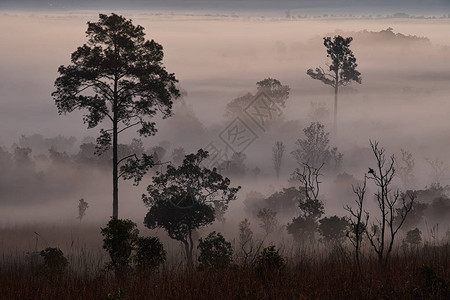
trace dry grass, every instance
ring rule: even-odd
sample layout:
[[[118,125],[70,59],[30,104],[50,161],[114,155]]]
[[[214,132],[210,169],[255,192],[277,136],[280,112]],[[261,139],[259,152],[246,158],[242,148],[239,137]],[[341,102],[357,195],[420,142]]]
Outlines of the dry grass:
[[[386,266],[380,266],[375,257],[365,254],[359,271],[355,263],[349,249],[337,248],[328,249],[320,245],[308,246],[296,250],[291,247],[281,252],[286,260],[286,268],[280,271],[270,270],[263,272],[237,265],[225,270],[215,271],[188,270],[173,261],[164,265],[158,273],[152,275],[133,273],[119,280],[113,274],[102,269],[107,257],[99,245],[100,239],[88,234],[90,228],[80,229],[80,235],[92,240],[88,248],[76,238],[59,233],[57,229],[39,228],[48,237],[53,237],[49,244],[63,246],[70,263],[66,273],[59,275],[50,275],[31,265],[27,260],[26,252],[34,251],[33,239],[23,248],[6,253],[4,246],[0,261],[0,299],[450,299],[450,246],[423,247],[419,249],[406,251],[396,251]],[[2,230],[3,236],[13,237],[15,232]],[[63,241],[75,239],[75,243]]]

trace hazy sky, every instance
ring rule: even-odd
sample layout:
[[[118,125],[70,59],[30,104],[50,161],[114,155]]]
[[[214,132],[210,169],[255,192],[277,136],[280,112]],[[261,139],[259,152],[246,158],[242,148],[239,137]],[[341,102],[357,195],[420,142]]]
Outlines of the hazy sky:
[[[353,13],[358,12],[366,12],[384,13],[395,12],[398,10],[411,13],[442,13],[448,12],[450,0],[337,0],[235,0],[131,0],[127,1],[113,0],[80,0],[76,1],[66,0],[30,0],[26,1],[8,0],[0,0],[0,8],[51,9],[105,9],[114,8],[137,9],[172,9],[177,10],[181,9],[194,10],[227,10],[239,13],[261,11],[284,11],[288,9],[295,10],[301,10],[312,13],[347,12]]]
[[[283,127],[261,136],[247,151],[247,167],[252,168],[258,165],[269,175],[273,172],[270,160],[272,143],[279,138],[287,143],[287,153],[293,150],[295,140],[301,136],[301,130],[312,120],[308,117],[312,102],[321,103],[332,113],[332,89],[306,76],[306,69],[327,63],[322,36],[337,34],[336,30],[345,35],[355,36],[352,46],[363,80],[362,85],[355,85],[340,95],[339,118],[340,134],[339,147],[344,151],[353,151],[368,146],[368,139],[377,139],[388,148],[388,153],[398,153],[402,147],[414,153],[420,167],[426,171],[419,173],[421,188],[428,184],[429,171],[424,162],[425,157],[438,157],[446,161],[449,152],[450,127],[448,122],[450,81],[448,63],[450,56],[450,19],[421,20],[415,19],[302,19],[236,18],[176,15],[155,15],[150,11],[116,11],[144,27],[147,37],[163,45],[167,70],[176,74],[182,88],[187,91],[186,103],[190,106],[189,112],[177,105],[175,117],[156,123],[160,131],[155,137],[147,139],[146,144],[155,145],[164,140],[170,141],[174,147],[183,146],[190,152],[204,146],[221,131],[228,121],[224,116],[226,104],[235,98],[254,91],[256,82],[268,77],[276,78],[291,87],[291,95],[284,113],[287,122]],[[51,95],[58,66],[70,63],[70,54],[86,41],[86,22],[98,20],[98,12],[109,13],[106,9],[101,11],[31,12],[5,11],[0,13],[1,42],[0,47],[0,145],[8,148],[23,134],[30,135],[37,132],[49,138],[58,135],[82,137],[87,135],[98,136],[98,128],[87,131],[79,112],[59,117]],[[92,205],[92,211],[103,211],[106,218],[109,213],[110,185],[108,176],[90,190],[79,191],[60,202],[65,215],[73,214],[74,203],[81,197],[86,197]],[[395,33],[429,37],[429,43],[420,44],[379,39],[364,40],[361,30],[378,31],[393,27]],[[125,208],[126,215],[132,211],[143,214],[139,190],[133,190],[132,205]],[[343,152],[349,163],[347,171],[359,178],[362,174],[351,164],[353,152]],[[258,189],[267,194],[275,190],[276,184],[259,182]],[[4,215],[25,214],[21,207],[12,212],[5,210]],[[29,215],[39,210],[45,215],[45,207],[38,208],[30,206]],[[285,168],[283,176],[288,177],[292,169]],[[330,128],[333,121],[329,118],[323,121]],[[207,131],[199,131],[199,122]],[[131,133],[126,137],[130,139],[135,136]],[[253,188],[246,185],[244,191]]]

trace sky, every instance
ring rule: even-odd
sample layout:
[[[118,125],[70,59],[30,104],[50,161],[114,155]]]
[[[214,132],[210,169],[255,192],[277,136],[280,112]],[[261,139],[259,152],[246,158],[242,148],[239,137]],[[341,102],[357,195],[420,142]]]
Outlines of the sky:
[[[186,91],[185,104],[176,103],[174,117],[163,121],[157,120],[158,134],[144,141],[149,148],[169,140],[172,148],[183,146],[189,153],[205,146],[219,134],[230,120],[225,117],[225,107],[231,100],[256,90],[256,82],[268,77],[276,78],[291,87],[291,94],[283,113],[286,122],[261,136],[246,152],[248,168],[260,167],[267,181],[245,183],[239,200],[243,200],[246,192],[256,189],[268,196],[285,184],[274,182],[270,153],[274,140],[283,140],[287,145],[289,154],[294,148],[296,139],[301,137],[302,129],[312,121],[312,103],[320,103],[330,114],[321,121],[332,130],[332,89],[306,76],[306,69],[327,64],[322,37],[338,34],[355,37],[352,46],[363,80],[361,85],[354,84],[341,92],[339,111],[339,140],[332,136],[332,142],[342,150],[346,161],[345,170],[360,179],[368,165],[359,154],[367,149],[370,139],[380,140],[390,153],[398,154],[403,147],[415,154],[418,168],[418,187],[422,188],[430,184],[430,170],[424,158],[439,158],[448,163],[450,129],[447,121],[450,108],[448,101],[450,75],[448,69],[450,42],[450,19],[336,18],[285,19],[285,11],[290,8],[296,12],[293,2],[265,2],[260,6],[268,11],[253,15],[240,8],[256,6],[256,1],[233,1],[237,17],[230,17],[233,10],[219,10],[214,1],[191,1],[192,5],[174,3],[163,12],[151,10],[133,10],[147,5],[136,1],[126,9],[115,11],[143,26],[148,39],[153,39],[164,46],[164,64],[169,72],[175,73],[181,88]],[[98,128],[87,130],[80,112],[59,116],[52,97],[58,66],[70,64],[70,54],[85,42],[86,22],[98,20],[98,13],[110,13],[113,6],[77,3],[77,7],[55,1],[51,8],[44,2],[34,1],[27,3],[0,1],[0,71],[0,147],[10,151],[21,135],[40,134],[49,138],[59,135],[76,137],[77,141],[71,152],[76,153],[83,136],[98,136]],[[105,173],[95,184],[81,191],[75,191],[64,198],[49,196],[49,201],[59,204],[60,220],[73,213],[74,203],[84,196],[92,205],[89,212],[105,218],[109,216],[110,182],[109,174]],[[440,7],[437,16],[448,12],[446,2],[423,1],[414,6],[397,2],[399,9],[392,4],[380,5],[386,13],[415,10],[418,15],[432,13],[431,8]],[[129,198],[132,205],[123,207],[124,216],[135,216],[140,220],[144,211],[140,195],[144,187],[134,190],[129,183],[120,191]],[[0,217],[13,219],[21,215],[31,217],[38,211],[42,219],[54,216],[41,204],[30,205],[26,213],[22,206],[3,208]],[[393,27],[393,33],[427,38],[424,43],[411,42],[407,39],[371,38],[363,31],[378,32]],[[326,14],[338,6],[315,1],[310,10]],[[226,16],[190,14],[195,7],[226,12]],[[287,180],[295,163],[289,155],[282,176]],[[327,212],[342,210],[341,202],[332,202],[328,196]],[[366,1],[364,14],[375,13],[374,2]],[[325,184],[330,191],[333,181],[331,177]],[[137,135],[130,133],[123,141],[128,141]],[[308,7],[308,2],[302,2],[300,7]],[[67,170],[59,170],[69,177]]]
[[[188,10],[233,11],[237,13],[247,13],[269,11],[273,12],[291,10],[295,12],[324,13],[395,13],[399,11],[410,13],[423,13],[421,14],[448,12],[450,2],[447,0],[427,0],[423,1],[417,0],[341,0],[337,1],[331,0],[280,0],[276,1],[272,0],[230,0],[226,1],[216,0],[131,0],[126,2],[117,0],[80,0],[76,1],[64,0],[30,0],[26,1],[6,0],[0,1],[0,9],[37,9],[41,10],[102,9],[157,9]]]

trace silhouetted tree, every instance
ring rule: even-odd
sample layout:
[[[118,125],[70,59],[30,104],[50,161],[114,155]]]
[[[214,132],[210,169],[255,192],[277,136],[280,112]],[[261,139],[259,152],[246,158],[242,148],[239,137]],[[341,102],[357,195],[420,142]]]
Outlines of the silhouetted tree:
[[[329,37],[324,37],[324,45],[327,49],[327,57],[330,58],[331,62],[328,66],[329,70],[325,71],[322,67],[318,67],[314,70],[308,68],[307,73],[311,78],[322,81],[325,84],[329,85],[334,88],[335,99],[334,104],[334,130],[336,133],[337,127],[337,117],[338,95],[339,87],[348,85],[352,80],[360,84],[361,82],[361,73],[355,69],[357,68],[356,59],[350,49],[350,44],[353,39],[352,37],[345,38],[339,35],[333,38]]]
[[[274,146],[272,150],[273,158],[274,168],[276,172],[277,178],[279,181],[280,169],[281,171],[282,162],[285,150],[285,146],[283,142],[279,141],[277,141]]]
[[[304,194],[304,198],[299,202],[298,206],[300,210],[300,216],[293,218],[292,223],[288,223],[287,228],[288,233],[292,235],[297,242],[303,242],[307,240],[313,241],[318,228],[318,221],[324,212],[324,206],[322,201],[318,199],[320,188],[320,180],[319,182],[320,171],[323,165],[318,168],[311,167],[307,164],[304,164],[303,170],[297,169],[296,172],[296,178],[301,182]]]
[[[323,238],[323,241],[327,243],[336,243],[340,244],[345,237],[348,230],[350,223],[346,217],[330,216],[332,217],[325,217],[319,220],[319,224],[318,228],[319,232]]]
[[[136,251],[135,260],[139,271],[146,273],[155,271],[166,259],[166,252],[163,245],[157,237],[139,237],[136,244]]]
[[[339,169],[342,161],[342,154],[338,151],[337,147],[330,148],[329,132],[325,132],[325,126],[318,122],[313,122],[307,127],[303,129],[305,138],[296,140],[297,149],[292,152],[292,154],[300,165],[307,164],[314,168],[318,168],[323,165],[328,169],[332,169],[336,170]]]
[[[264,241],[260,240],[255,241],[253,237],[253,232],[250,227],[250,223],[247,218],[239,223],[239,246],[240,250],[239,255],[241,256],[243,265],[245,266],[249,265],[254,265]]]
[[[348,211],[350,215],[348,219],[350,224],[349,227],[349,231],[347,232],[347,236],[349,239],[355,250],[355,258],[358,266],[360,269],[360,258],[361,246],[364,233],[365,233],[369,217],[367,212],[365,212],[363,207],[367,185],[367,178],[365,175],[363,183],[356,186],[352,186],[353,191],[357,198],[355,202],[357,206],[355,209],[347,205],[343,208]]]
[[[280,81],[276,79],[272,78],[267,78],[263,80],[256,83],[258,92],[264,92],[268,96],[278,105],[281,107],[285,107],[285,104],[289,97],[290,89],[289,85],[282,85]]]
[[[88,22],[87,34],[88,42],[72,53],[71,64],[67,66],[60,66],[58,70],[60,75],[55,82],[56,91],[52,93],[59,113],[64,114],[79,109],[88,111],[83,120],[91,129],[107,120],[111,126],[106,129],[101,129],[97,144],[99,152],[107,150],[112,146],[113,156],[113,217],[118,217],[118,178],[139,178],[154,164],[150,156],[144,156],[140,159],[135,155],[124,157],[118,157],[118,135],[131,127],[137,126],[139,135],[150,136],[156,133],[155,123],[150,120],[159,110],[165,118],[171,115],[172,105],[172,99],[179,96],[179,92],[175,86],[176,80],[174,75],[167,72],[162,64],[163,54],[163,47],[154,41],[145,40],[144,27],[132,25],[132,21],[115,14],[108,15],[100,14],[98,22]],[[126,165],[119,166],[125,161]]]
[[[375,195],[379,210],[379,217],[370,226],[368,225],[365,232],[368,239],[377,256],[380,263],[386,263],[392,250],[396,234],[402,226],[407,216],[412,209],[415,197],[414,193],[400,194],[398,190],[394,192],[391,191],[391,183],[395,175],[395,159],[393,154],[388,161],[385,155],[385,149],[378,146],[378,142],[374,142],[370,141],[371,147],[376,160],[376,165],[375,169],[369,168],[369,172],[368,178],[373,181],[378,190]],[[400,205],[400,209],[396,208]]]
[[[422,242],[422,238],[421,236],[422,232],[417,228],[414,229],[409,231],[408,230],[406,237],[406,242],[410,244],[411,245],[417,246],[418,245]]]
[[[298,209],[298,203],[304,198],[304,194],[300,188],[292,187],[284,188],[280,191],[274,193],[268,197],[265,196],[258,192],[252,191],[247,194],[244,203],[245,207],[245,211],[255,217],[257,217],[258,212],[262,209],[266,208],[271,210],[275,212],[282,218],[292,218],[296,213]]]
[[[112,216],[106,227],[101,229],[101,233],[104,238],[103,241],[103,247],[109,254],[111,260],[108,266],[113,269],[118,277],[124,276],[129,270],[133,252],[135,250],[139,232],[135,223],[130,220],[117,219]]]
[[[78,214],[77,219],[79,219],[81,224],[82,219],[84,216],[88,207],[89,207],[88,203],[82,198],[79,200],[78,209]]]
[[[199,267],[202,269],[221,269],[226,268],[231,265],[233,252],[232,248],[231,243],[225,240],[221,233],[217,233],[213,231],[204,239],[200,238],[199,243],[197,248],[200,250],[200,254],[198,260],[200,264]]]
[[[277,105],[281,107],[285,107],[285,103],[289,97],[290,87],[287,85],[282,85],[280,81],[276,79],[272,78],[267,78],[256,83],[257,89],[257,93],[263,92]],[[254,99],[256,97],[252,93],[248,93],[233,100],[226,105],[226,115],[231,116],[241,113]]]
[[[177,167],[168,165],[165,173],[158,172],[153,178],[153,184],[149,185],[147,189],[148,194],[143,196],[144,203],[150,207],[144,221],[145,225],[150,229],[163,228],[171,238],[180,241],[184,246],[188,265],[192,266],[193,262],[192,258],[194,245],[192,234],[194,230],[212,223],[216,217],[215,207],[220,206],[222,210],[226,209],[229,201],[234,200],[240,187],[236,188],[230,187],[230,180],[217,173],[215,169],[211,170],[201,166],[202,161],[208,157],[208,153],[201,149],[195,154],[191,154],[186,156],[181,166]]]

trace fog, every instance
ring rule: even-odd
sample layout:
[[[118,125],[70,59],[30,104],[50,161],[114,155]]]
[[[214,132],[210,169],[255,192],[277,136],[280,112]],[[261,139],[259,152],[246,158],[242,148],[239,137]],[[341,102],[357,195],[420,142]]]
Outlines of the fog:
[[[325,65],[327,61],[322,38],[339,34],[354,37],[351,47],[362,75],[362,84],[352,84],[340,91],[338,118],[338,135],[331,134],[331,144],[337,146],[344,156],[341,170],[360,180],[374,162],[369,149],[369,140],[379,141],[389,154],[400,155],[400,148],[412,153],[416,162],[414,190],[424,189],[433,183],[433,171],[426,159],[439,160],[448,166],[450,149],[449,102],[450,19],[339,18],[299,19],[254,16],[232,17],[147,12],[121,11],[122,15],[143,26],[148,37],[164,46],[164,64],[169,72],[174,72],[186,96],[174,104],[174,116],[164,120],[157,118],[158,134],[142,140],[146,149],[160,145],[167,149],[167,159],[175,148],[184,147],[188,154],[205,147],[233,120],[226,116],[226,105],[232,100],[248,93],[256,94],[256,83],[268,77],[275,78],[292,88],[285,108],[281,108],[283,117],[255,140],[245,151],[246,175],[230,177],[234,186],[241,185],[242,189],[226,214],[227,222],[233,226],[246,217],[243,202],[248,192],[257,191],[267,197],[289,185],[288,180],[297,165],[291,153],[295,148],[295,141],[303,136],[303,129],[314,121],[323,122],[327,131],[332,132],[333,98],[332,88],[310,78],[306,73],[307,69]],[[15,146],[31,148],[32,165],[26,168],[10,167],[10,174],[2,174],[3,180],[14,178],[21,181],[14,185],[2,184],[0,203],[0,223],[4,226],[37,222],[76,222],[78,199],[83,198],[90,204],[84,222],[105,223],[111,213],[111,176],[108,168],[76,163],[58,163],[45,157],[51,147],[72,157],[80,151],[80,145],[98,136],[99,128],[87,130],[80,112],[59,116],[51,95],[59,66],[70,63],[70,54],[85,42],[86,21],[97,21],[99,11],[78,11],[29,13],[18,11],[4,11],[0,18],[1,37],[0,50],[0,147],[13,156]],[[120,182],[119,215],[141,224],[146,212],[141,196],[152,179],[150,173],[137,188],[130,182]],[[335,184],[336,174],[324,174],[322,194],[326,215],[345,215],[342,206],[352,202],[351,182],[340,195]],[[286,154],[279,181],[275,175],[272,162],[272,147],[278,139],[286,144]],[[443,187],[450,183],[450,178],[445,171],[438,179]],[[312,102],[327,109],[323,115],[315,114]],[[137,136],[132,130],[119,142],[128,143]],[[262,171],[257,177],[251,173],[256,166]],[[34,142],[24,139],[39,134]],[[404,190],[400,180],[396,179],[396,186]],[[375,207],[374,201],[369,200],[369,207]],[[369,195],[373,194],[374,188],[370,186]]]

